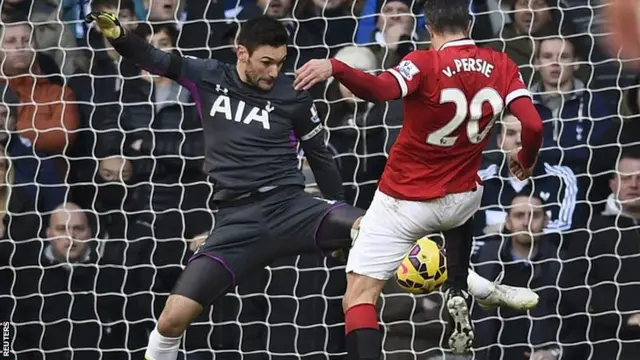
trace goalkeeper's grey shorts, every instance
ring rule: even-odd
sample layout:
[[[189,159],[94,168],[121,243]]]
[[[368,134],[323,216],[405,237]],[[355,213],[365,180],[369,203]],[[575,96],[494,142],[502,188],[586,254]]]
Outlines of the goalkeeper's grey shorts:
[[[231,273],[233,285],[237,285],[243,278],[268,265],[278,258],[304,253],[327,252],[337,249],[350,246],[349,234],[353,221],[364,212],[339,202],[334,202],[311,196],[298,186],[280,186],[270,191],[232,202],[217,206],[214,229],[206,241],[196,252],[189,261],[205,256],[220,263]],[[333,212],[339,213],[344,222],[331,221],[337,233],[347,235],[331,236],[335,238],[341,237],[338,242],[319,241],[318,235],[321,223],[326,227],[324,221]],[[333,211],[344,208],[349,209],[346,217],[344,211]]]

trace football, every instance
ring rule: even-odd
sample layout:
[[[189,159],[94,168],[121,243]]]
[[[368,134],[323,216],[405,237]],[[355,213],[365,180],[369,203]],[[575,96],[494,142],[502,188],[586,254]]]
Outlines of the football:
[[[610,0],[603,9],[604,21],[604,30],[608,34],[606,39],[603,43],[607,46],[611,56],[615,57],[619,56],[625,62],[625,66],[636,70],[640,70],[640,0]]]
[[[434,241],[426,237],[418,240],[409,253],[402,262],[396,272],[396,283],[404,290],[413,294],[426,294],[433,291],[445,282],[447,278],[446,257],[442,248]]]

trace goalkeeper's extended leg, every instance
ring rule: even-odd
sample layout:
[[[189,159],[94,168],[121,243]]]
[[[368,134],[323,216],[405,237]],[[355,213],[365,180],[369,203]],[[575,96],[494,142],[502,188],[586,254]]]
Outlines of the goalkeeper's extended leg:
[[[227,292],[233,284],[233,277],[230,271],[218,260],[205,256],[201,256],[194,259],[189,263],[181,275],[166,303],[156,327],[151,333],[144,360],[177,360],[181,339],[184,332],[193,320],[202,312],[204,307],[209,305],[213,301]]]

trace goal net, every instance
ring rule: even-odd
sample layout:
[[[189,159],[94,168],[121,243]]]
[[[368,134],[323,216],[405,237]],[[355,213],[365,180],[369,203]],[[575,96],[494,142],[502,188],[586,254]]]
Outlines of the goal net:
[[[0,0],[1,86],[2,101],[0,139],[3,144],[0,225],[0,319],[3,323],[3,357],[22,359],[140,359],[166,299],[187,260],[216,224],[209,202],[213,188],[202,171],[204,142],[194,98],[170,80],[147,74],[116,55],[102,36],[82,20],[91,9],[115,11],[126,28],[148,38],[154,46],[186,55],[234,61],[233,45],[238,23],[261,12],[284,20],[292,40],[283,71],[289,75],[309,59],[335,56],[354,67],[374,73],[396,65],[407,52],[429,47],[419,0],[220,0],[214,1],[126,0]],[[605,40],[600,13],[604,5],[598,0],[474,0],[469,2],[473,20],[471,36],[480,45],[507,52],[518,65],[545,123],[545,144],[532,181],[525,183],[514,181],[505,170],[504,153],[519,145],[519,131],[507,114],[501,114],[489,139],[480,176],[486,184],[483,205],[478,213],[473,253],[474,268],[485,277],[509,285],[529,287],[541,294],[541,306],[530,312],[472,309],[478,343],[471,356],[453,356],[447,349],[447,320],[440,293],[417,296],[404,293],[390,281],[379,304],[385,359],[526,359],[529,354],[546,354],[546,360],[565,353],[582,360],[603,355],[627,360],[639,351],[634,289],[639,284],[637,247],[600,244],[622,240],[637,244],[637,186],[634,116],[639,114],[638,81],[600,48]],[[181,344],[180,359],[318,359],[346,359],[341,298],[346,286],[343,254],[288,256],[259,271],[204,311],[187,331]],[[402,104],[398,101],[376,104],[363,103],[332,79],[312,89],[318,114],[329,133],[327,141],[341,172],[348,202],[367,209],[391,148],[402,126]],[[311,170],[301,161],[309,192],[318,193]]]

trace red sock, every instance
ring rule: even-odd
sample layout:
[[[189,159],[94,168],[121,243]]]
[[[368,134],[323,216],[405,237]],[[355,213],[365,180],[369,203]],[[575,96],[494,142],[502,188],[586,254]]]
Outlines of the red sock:
[[[360,329],[372,329],[379,330],[376,307],[372,304],[362,303],[348,308],[345,313],[345,334],[347,335],[353,331]]]

